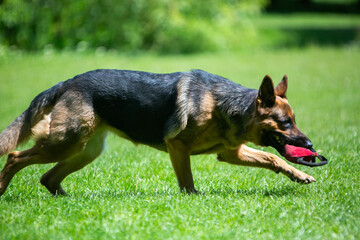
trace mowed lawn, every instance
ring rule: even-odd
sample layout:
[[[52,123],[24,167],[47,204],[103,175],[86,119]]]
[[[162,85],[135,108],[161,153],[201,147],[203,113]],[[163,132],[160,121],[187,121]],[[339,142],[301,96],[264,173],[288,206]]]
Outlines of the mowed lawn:
[[[261,169],[240,167],[218,162],[215,155],[197,156],[191,159],[196,188],[202,192],[198,195],[179,194],[175,176],[168,155],[145,146],[135,146],[131,143],[111,135],[108,139],[107,149],[95,162],[65,179],[63,186],[71,197],[52,197],[38,181],[41,177],[52,165],[39,165],[28,167],[17,174],[0,200],[0,239],[359,239],[360,205],[360,149],[359,145],[360,127],[360,50],[356,48],[309,48],[301,49],[227,54],[208,54],[185,56],[141,56],[133,57],[115,54],[78,54],[74,53],[29,55],[13,54],[0,57],[0,129],[2,130],[27,107],[31,100],[40,92],[59,82],[70,78],[79,73],[99,68],[110,68],[140,70],[163,73],[177,71],[185,71],[198,68],[226,77],[251,88],[258,88],[264,75],[269,74],[277,83],[286,72],[289,79],[288,99],[296,114],[298,127],[311,138],[316,149],[330,160],[328,165],[317,168],[297,167],[315,177],[316,182],[309,185],[301,185],[290,181],[286,176]],[[4,166],[6,158],[2,156],[0,166]],[[30,143],[18,149],[30,148]],[[266,151],[276,152],[268,147]]]

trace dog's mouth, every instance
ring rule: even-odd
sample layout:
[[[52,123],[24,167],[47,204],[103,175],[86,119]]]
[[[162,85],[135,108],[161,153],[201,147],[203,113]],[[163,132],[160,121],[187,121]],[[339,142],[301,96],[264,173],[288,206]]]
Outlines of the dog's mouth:
[[[299,164],[312,167],[321,166],[327,164],[328,160],[324,157],[318,154],[314,149],[311,142],[307,137],[303,138],[289,138],[281,133],[273,131],[264,132],[262,136],[263,144],[266,146],[270,146],[274,148],[284,157],[289,161],[293,163]],[[316,158],[320,160],[320,162],[316,162]]]
[[[268,131],[263,134],[263,141],[265,144],[265,146],[270,146],[274,148],[283,156],[285,156],[286,152],[285,145],[291,145],[308,149],[312,151],[312,152],[316,152],[315,151],[310,145],[310,147],[303,144],[301,140],[296,138],[287,137],[283,134],[275,131]]]

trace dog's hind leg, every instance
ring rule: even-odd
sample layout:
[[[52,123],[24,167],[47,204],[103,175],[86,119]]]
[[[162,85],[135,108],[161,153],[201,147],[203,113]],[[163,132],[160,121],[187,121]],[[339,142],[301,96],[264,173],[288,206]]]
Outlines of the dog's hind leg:
[[[29,165],[38,163],[40,162],[37,157],[37,147],[34,147],[30,149],[25,151],[20,152],[18,151],[11,152],[8,156],[7,162],[6,163],[0,174],[0,197],[5,192],[11,180],[15,174],[23,168]]]
[[[43,164],[57,162],[62,161],[76,152],[82,148],[82,144],[75,144],[70,147],[66,149],[60,149],[62,145],[60,145],[58,149],[53,148],[44,148],[44,145],[42,143],[38,142],[34,147],[28,150],[24,151],[16,151],[9,153],[7,161],[3,169],[0,174],[0,196],[4,193],[14,175],[22,169],[30,165],[37,164]],[[60,150],[63,153],[59,154]]]
[[[191,170],[190,159],[190,155],[186,147],[181,141],[177,140],[167,140],[166,142],[171,161],[177,177],[179,188],[180,186],[180,191],[184,191],[184,190],[188,193],[197,193],[197,191],[194,186],[193,178]]]
[[[14,175],[19,171],[25,167],[34,164],[42,164],[60,162],[75,156],[84,150],[87,142],[93,135],[99,123],[99,121],[93,110],[92,106],[88,102],[87,98],[78,93],[72,92],[67,92],[60,98],[48,115],[44,116],[44,119],[39,121],[37,125],[32,128],[32,130],[36,143],[34,147],[25,151],[16,151],[9,154],[8,159],[0,175],[0,196],[4,193]]]
[[[222,152],[218,154],[218,160],[221,161],[227,162],[231,164],[247,166],[258,167],[265,168],[273,171],[277,173],[281,172],[288,177],[293,181],[302,183],[306,184],[310,183],[315,182],[315,179],[311,176],[293,167],[280,158],[273,154],[265,152],[250,148],[245,145],[241,145],[237,150],[229,150]]]
[[[84,167],[98,157],[102,152],[104,148],[107,134],[107,131],[103,130],[98,130],[100,131],[95,131],[95,133],[88,141],[83,151],[69,158],[64,161],[58,162],[54,167],[44,174],[41,178],[41,184],[45,186],[51,194],[56,195],[68,195],[62,188],[60,183],[70,174]]]

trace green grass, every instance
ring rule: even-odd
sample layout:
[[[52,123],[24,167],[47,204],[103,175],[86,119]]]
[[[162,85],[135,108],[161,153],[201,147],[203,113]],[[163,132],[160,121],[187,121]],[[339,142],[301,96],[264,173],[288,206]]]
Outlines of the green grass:
[[[314,48],[227,54],[184,56],[140,56],[134,57],[112,54],[63,54],[35,55],[7,54],[0,57],[0,130],[4,128],[25,109],[36,94],[58,82],[88,70],[99,68],[133,69],[157,72],[185,71],[194,68],[200,68],[229,78],[248,87],[257,88],[265,74],[269,74],[275,81],[279,81],[284,73],[288,74],[289,82],[288,98],[296,113],[298,125],[312,140],[316,148],[329,159],[329,164],[320,168],[297,167],[316,178],[317,182],[309,185],[302,185],[294,183],[284,176],[275,174],[267,170],[233,166],[218,162],[214,155],[192,157],[192,166],[196,187],[203,193],[199,195],[180,194],[169,158],[166,154],[144,146],[135,146],[114,136],[109,136],[107,150],[94,163],[68,177],[63,183],[64,188],[72,197],[52,197],[39,182],[40,176],[52,166],[46,165],[28,167],[16,175],[5,194],[0,199],[0,239],[359,239],[360,205],[359,160],[360,90],[360,50],[349,48]],[[6,160],[4,156],[0,163],[1,168]],[[269,147],[264,150],[275,152]],[[28,148],[30,144],[20,148]]]

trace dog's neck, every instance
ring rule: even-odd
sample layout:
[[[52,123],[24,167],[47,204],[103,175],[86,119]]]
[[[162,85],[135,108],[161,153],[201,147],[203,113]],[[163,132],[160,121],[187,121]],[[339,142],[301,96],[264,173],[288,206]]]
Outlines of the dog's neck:
[[[256,107],[256,99],[258,94],[257,90],[245,88],[245,87],[240,86],[233,89],[230,95],[223,92],[217,92],[217,94],[222,94],[217,96],[217,106],[222,117],[227,124],[224,128],[227,139],[234,144],[241,143],[245,143],[251,139],[247,139],[246,133],[251,126],[253,121],[252,120],[255,113]]]
[[[217,92],[217,105],[220,111],[229,116],[236,119],[240,120],[244,118],[250,118],[255,111],[256,99],[258,94],[258,90],[250,89],[240,86],[237,88],[232,90],[232,92],[228,93],[221,92]]]

